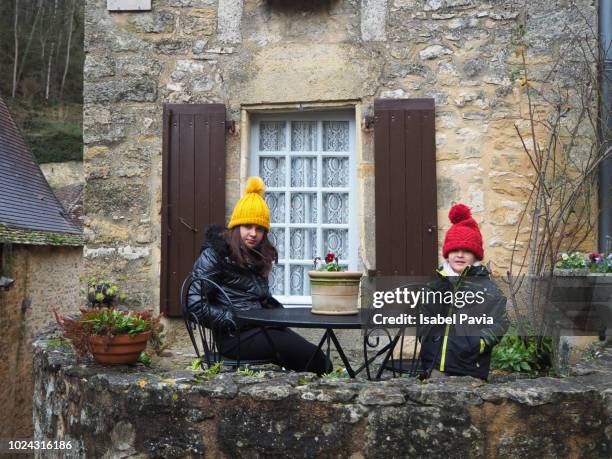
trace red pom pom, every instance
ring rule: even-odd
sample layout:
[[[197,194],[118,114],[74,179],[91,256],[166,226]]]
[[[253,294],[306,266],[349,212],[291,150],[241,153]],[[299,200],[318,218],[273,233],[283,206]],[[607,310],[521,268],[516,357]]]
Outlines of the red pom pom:
[[[452,223],[456,224],[464,220],[471,218],[471,211],[469,207],[463,204],[457,204],[452,206],[449,212],[449,218]]]

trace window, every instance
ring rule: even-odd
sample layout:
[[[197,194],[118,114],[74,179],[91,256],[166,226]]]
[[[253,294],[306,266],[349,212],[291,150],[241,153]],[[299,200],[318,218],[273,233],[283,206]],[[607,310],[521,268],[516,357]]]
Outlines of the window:
[[[354,138],[355,134],[354,114],[350,112],[318,112],[305,114],[300,113],[256,117],[252,123],[251,142],[252,153],[251,174],[260,175],[267,186],[265,198],[271,213],[271,231],[269,236],[279,253],[279,262],[273,271],[269,280],[272,293],[284,304],[311,304],[308,272],[312,267],[313,259],[318,256],[323,258],[328,251],[338,254],[340,264],[352,270],[357,269],[357,235],[355,179],[356,175]]]

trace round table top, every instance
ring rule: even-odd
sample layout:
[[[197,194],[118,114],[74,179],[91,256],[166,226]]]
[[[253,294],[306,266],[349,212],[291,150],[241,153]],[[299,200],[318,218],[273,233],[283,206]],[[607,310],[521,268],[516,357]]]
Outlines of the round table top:
[[[329,315],[313,314],[310,307],[289,307],[285,308],[263,309],[254,309],[239,311],[236,313],[239,319],[252,325],[271,326],[278,326],[310,328],[351,329],[362,329],[362,323],[360,314],[348,315]]]

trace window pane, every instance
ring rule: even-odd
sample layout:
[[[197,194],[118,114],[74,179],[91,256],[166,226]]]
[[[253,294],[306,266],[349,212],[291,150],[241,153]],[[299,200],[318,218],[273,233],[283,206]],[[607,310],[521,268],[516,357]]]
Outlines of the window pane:
[[[304,290],[305,284],[304,280],[305,274],[305,267],[303,266],[292,265],[290,268],[290,295],[304,295],[306,294]]]
[[[291,124],[291,151],[312,151],[316,150],[316,122],[312,121],[293,121]]]
[[[278,252],[279,259],[285,259],[285,228],[272,228],[268,235],[270,242],[274,245]]]
[[[285,223],[285,192],[266,192],[265,195],[265,200],[270,210],[270,218],[272,223]]]
[[[259,151],[281,151],[285,149],[285,122],[260,122],[260,128]]]
[[[326,253],[329,251],[333,252],[338,258],[345,259],[348,257],[348,229],[327,229],[323,230],[324,252]]]
[[[323,121],[323,151],[349,151],[349,121]]]
[[[260,175],[267,187],[281,187],[285,186],[285,157],[260,157],[259,166]]]
[[[272,295],[283,295],[285,291],[284,286],[284,273],[285,267],[282,265],[275,265],[268,278],[270,289]]]
[[[327,157],[323,159],[323,187],[348,187],[349,177],[349,159],[345,157]]]
[[[349,213],[348,204],[349,197],[348,193],[323,193],[323,215],[324,213],[323,223],[344,224],[348,224]]]
[[[290,219],[291,223],[317,223],[317,197],[316,193],[291,193],[291,215]]]
[[[296,157],[291,159],[291,186],[298,187],[315,187],[317,178],[317,158]]]
[[[316,237],[316,230],[312,229],[292,228],[290,231],[290,258],[296,260],[306,260],[311,261],[317,256]]]

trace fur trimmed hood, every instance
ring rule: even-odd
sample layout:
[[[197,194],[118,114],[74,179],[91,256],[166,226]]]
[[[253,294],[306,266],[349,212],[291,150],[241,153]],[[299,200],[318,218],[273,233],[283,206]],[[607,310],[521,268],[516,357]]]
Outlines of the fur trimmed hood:
[[[222,259],[230,255],[230,248],[224,233],[228,230],[223,225],[213,224],[207,227],[205,233],[205,239],[201,247],[201,252],[208,248],[212,248]]]

